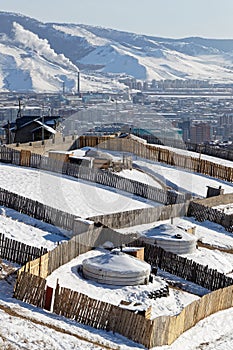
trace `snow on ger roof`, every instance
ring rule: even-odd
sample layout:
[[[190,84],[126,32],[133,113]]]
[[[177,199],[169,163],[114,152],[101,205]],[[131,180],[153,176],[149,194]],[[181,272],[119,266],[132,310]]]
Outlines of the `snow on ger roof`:
[[[151,267],[149,264],[144,261],[138,259],[134,257],[122,252],[115,251],[110,253],[104,254],[91,258],[85,259],[83,262],[83,266],[90,266],[94,269],[101,269],[102,274],[106,273],[111,272],[111,274],[115,274],[119,275],[137,273],[150,273]]]
[[[195,240],[195,237],[184,230],[174,225],[166,224],[162,224],[160,225],[152,228],[147,231],[143,231],[143,236],[147,237],[147,238],[163,240],[172,240],[177,239],[177,235],[179,235],[180,239],[187,241],[190,241]]]

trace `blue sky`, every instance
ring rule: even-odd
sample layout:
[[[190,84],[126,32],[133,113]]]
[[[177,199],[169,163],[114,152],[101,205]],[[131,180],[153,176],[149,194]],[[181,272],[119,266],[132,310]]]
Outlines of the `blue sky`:
[[[138,33],[157,36],[178,38],[190,36],[199,36],[213,38],[233,38],[233,0],[81,0],[0,0],[0,10],[5,11],[21,13],[45,22],[81,23],[100,26]]]

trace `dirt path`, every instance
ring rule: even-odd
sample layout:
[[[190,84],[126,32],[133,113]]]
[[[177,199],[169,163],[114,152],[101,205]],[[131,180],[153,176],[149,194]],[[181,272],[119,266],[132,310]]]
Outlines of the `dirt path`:
[[[90,340],[83,336],[78,335],[70,331],[66,330],[61,327],[53,325],[49,323],[37,320],[33,318],[26,316],[24,316],[20,314],[8,306],[0,305],[0,310],[4,311],[6,313],[11,316],[20,318],[24,320],[29,321],[37,325],[41,325],[49,328],[61,333],[69,335],[74,337],[82,341],[93,344],[93,345],[98,346],[102,349],[115,350],[119,350],[119,346],[111,347],[107,345],[103,345],[101,342],[95,341]],[[4,341],[4,339],[5,338],[0,335],[0,336]]]

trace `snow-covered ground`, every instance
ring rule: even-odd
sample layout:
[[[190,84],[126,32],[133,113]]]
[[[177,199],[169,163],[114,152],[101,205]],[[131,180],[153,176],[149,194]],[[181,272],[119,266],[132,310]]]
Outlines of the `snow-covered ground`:
[[[101,349],[102,347],[90,343],[75,336],[70,335],[64,331],[59,331],[55,329],[51,326],[49,327],[45,326],[39,322],[35,323],[23,318],[9,314],[3,310],[0,310],[1,329],[0,344],[1,349],[68,349]]]
[[[217,206],[213,207],[213,209],[216,209],[228,215],[232,215],[233,213],[233,203],[229,203],[231,204],[224,204]]]
[[[203,243],[216,248],[214,249],[208,249],[199,247],[195,252],[196,253],[182,255],[203,265],[208,265],[209,268],[216,269],[220,272],[226,274],[230,277],[232,277],[233,267],[233,254],[232,254],[218,250],[218,248],[226,250],[233,250],[233,235],[225,230],[222,226],[206,221],[201,223],[193,219],[195,218],[173,218],[173,225],[183,227],[192,226],[196,227],[195,233],[195,237]],[[170,220],[164,220],[142,225],[135,226],[126,228],[118,229],[116,230],[122,233],[138,233],[144,235],[149,230],[154,227],[158,227],[162,224],[170,224]]]
[[[126,350],[131,349],[139,350],[143,347],[130,341],[123,337],[81,325],[74,321],[57,316],[21,302],[12,298],[13,285],[10,279],[0,280],[0,317],[2,324],[0,331],[0,348],[5,349],[38,349],[65,350],[78,349],[101,349],[105,348]],[[78,210],[84,217],[95,214],[93,207],[85,206],[93,195],[95,199],[95,205],[101,213],[106,207],[102,208],[102,204],[111,197],[114,192],[105,188],[65,177],[31,169],[0,164],[0,186],[21,194],[41,201],[46,200],[46,204],[53,206],[58,203],[64,211]],[[58,277],[61,285],[74,289],[100,299],[118,304],[120,300],[137,301],[149,306],[148,302],[152,303],[153,317],[163,314],[176,314],[186,305],[197,298],[194,294],[171,289],[169,297],[155,300],[148,299],[144,290],[145,286],[118,288],[110,288],[85,280],[77,274],[77,267],[83,257],[81,256],[55,271],[48,279],[48,284],[52,286]],[[232,324],[233,308],[211,316],[200,322],[194,327],[180,336],[171,346],[157,347],[153,350],[206,350],[215,349],[228,350],[233,347]],[[0,231],[13,238],[34,245],[37,240],[38,246],[46,246],[51,249],[56,241],[64,239],[62,231],[1,206],[0,211]],[[196,225],[196,237],[204,243],[226,249],[233,249],[233,236],[217,224],[207,222],[199,223],[191,218],[174,218],[173,223],[177,225]],[[233,255],[215,250],[199,248],[196,253],[187,257],[232,276],[233,260]],[[117,193],[120,209],[115,205],[116,211],[120,211],[125,200],[129,202],[129,208],[134,204],[148,206],[149,204],[121,193]],[[120,230],[124,232],[142,232],[162,222],[158,222],[137,227]],[[214,180],[201,175],[198,181],[196,175],[191,174],[199,184],[194,184],[200,191],[204,181]],[[144,162],[142,165],[150,167],[151,162],[145,160],[138,159],[134,161]],[[184,185],[188,187],[189,178],[183,178]],[[155,279],[153,284],[163,283],[160,279]],[[86,254],[95,255],[97,251],[92,251]],[[232,187],[231,184],[227,184],[229,191]],[[226,183],[220,182],[224,189]],[[165,176],[167,167],[163,167]],[[82,185],[87,187],[82,190]],[[61,193],[61,198],[56,198]],[[152,284],[147,288],[153,288]],[[34,193],[37,197],[33,198]]]
[[[217,179],[197,173],[193,173],[189,171],[159,163],[143,159],[137,159],[133,161],[146,172],[150,173],[154,175],[168,186],[178,191],[183,192],[190,192],[193,196],[206,197],[207,191],[207,186],[211,186],[217,188],[221,185],[224,190],[224,193],[229,193],[233,192],[233,184],[228,182]]]
[[[220,186],[224,189],[224,193],[229,193],[233,192],[233,183],[228,182],[205,175],[197,173],[192,173],[192,172],[175,166],[171,166],[161,163],[152,161],[147,159],[132,155],[133,161],[133,165],[142,170],[144,173],[152,176],[165,186],[169,187],[177,191],[182,192],[190,192],[193,196],[202,197],[206,197],[207,191],[207,186],[211,186],[217,188]],[[202,155],[203,159],[207,159],[217,164],[221,164],[233,167],[233,162],[222,160],[218,158],[206,156]],[[106,152],[112,154],[112,155],[122,157],[123,153],[119,151],[111,151],[107,150]],[[189,151],[183,150],[175,149],[175,152],[186,155],[191,155]],[[198,153],[190,152],[197,157],[199,156]],[[144,182],[140,180],[139,176],[138,181]],[[101,151],[105,152],[102,148]],[[174,151],[171,147],[170,149]],[[121,175],[121,172],[118,174]],[[136,180],[137,178],[133,178]]]
[[[0,207],[0,233],[4,234],[5,236],[14,240],[29,244],[29,245],[40,248],[43,247],[52,250],[58,243],[68,239],[63,235],[68,235],[68,232],[59,229],[53,226],[19,213],[13,210],[4,207]]]
[[[96,349],[112,349],[123,350],[136,349],[134,350],[145,349],[141,345],[134,343],[119,335],[94,329],[80,324],[74,321],[53,314],[11,298],[13,290],[13,285],[0,279],[0,318],[1,322],[0,337],[0,347],[3,349],[13,349],[17,350],[22,349],[35,350],[40,349],[45,350],[49,349],[53,350]],[[210,350],[215,349],[227,350],[231,349],[233,344],[232,327],[233,308],[219,312],[201,321],[195,326],[180,336],[172,345],[152,348],[154,350],[179,350],[183,349],[194,350]],[[180,294],[176,293],[174,290],[170,299],[172,310],[177,304],[177,312],[181,306],[179,298]],[[163,306],[165,298],[157,299],[161,302],[160,307]],[[157,309],[160,313],[160,308]]]
[[[154,202],[108,187],[89,182],[84,181],[69,177],[29,168],[19,167],[0,163],[0,187],[38,201],[50,206],[81,217],[88,217],[100,214],[105,214],[159,205]]]
[[[106,252],[99,250],[91,251],[76,258],[54,271],[47,279],[47,284],[55,289],[57,280],[62,287],[66,287],[88,295],[90,297],[117,305],[123,300],[128,302],[140,304],[139,308],[146,308],[152,305],[152,318],[153,318],[163,315],[172,315],[181,312],[184,306],[199,298],[197,296],[181,291],[170,289],[170,296],[161,298],[155,300],[148,298],[148,293],[160,289],[167,284],[159,277],[155,277],[153,282],[147,285],[116,287],[97,283],[93,281],[87,280],[78,274],[78,268],[84,259],[106,253]]]
[[[156,180],[156,178],[142,171],[140,171],[136,169],[131,169],[133,170],[122,170],[122,171],[115,173],[118,175],[122,177],[134,180],[148,185],[162,189],[163,189],[164,186],[161,185],[160,181]]]

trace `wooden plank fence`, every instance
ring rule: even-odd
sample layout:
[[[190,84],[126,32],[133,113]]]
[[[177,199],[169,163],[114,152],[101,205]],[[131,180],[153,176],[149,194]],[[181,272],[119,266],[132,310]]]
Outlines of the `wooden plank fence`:
[[[16,165],[20,165],[20,151],[19,151],[12,149],[6,147],[0,146],[0,161],[6,163],[11,163]]]
[[[65,162],[36,154],[31,153],[30,158],[29,155],[30,151],[21,151],[21,152],[5,147],[1,147],[0,157],[0,161],[24,166],[28,166],[39,169],[52,172],[59,173],[106,186],[109,186],[119,190],[131,193],[166,205],[169,204],[182,203],[189,199],[191,195],[174,192],[170,190],[166,191],[137,181],[125,178],[110,172],[97,169],[94,169]]]
[[[38,307],[44,307],[45,297],[45,292],[46,280],[38,276],[25,272],[21,272],[18,276],[18,278],[16,282],[14,293],[15,298],[27,303],[34,305]]]
[[[200,202],[191,201],[188,209],[187,216],[194,217],[197,221],[202,222],[207,220],[219,224],[224,227],[227,231],[232,233],[233,231],[233,215],[228,215],[221,211],[217,209],[214,209],[205,205],[200,203]]]
[[[54,302],[51,311],[59,315],[76,320],[78,322],[95,328],[118,333],[134,341],[143,345],[147,348],[172,344],[181,334],[192,327],[206,317],[221,310],[224,310],[233,306],[233,285],[212,292],[184,307],[180,314],[173,316],[162,316],[158,317],[153,320],[148,320],[143,316],[115,305],[91,298],[84,294],[62,287],[60,287],[58,283],[54,293]],[[46,286],[46,280],[42,278],[23,271],[18,277],[13,297],[33,305],[44,308],[46,304],[46,293],[48,288],[52,288]]]
[[[191,172],[196,172],[223,180],[231,182],[233,181],[233,168],[225,166],[203,159],[196,157],[191,157],[184,154],[178,154],[174,152],[167,149],[153,145],[141,142],[137,140],[124,138],[110,138],[106,141],[107,140],[102,141],[97,137],[95,141],[95,145],[91,147],[96,147],[102,149],[125,152],[128,153],[133,153],[137,156],[158,162],[161,162],[170,165],[185,169]],[[90,136],[81,136],[78,141],[79,147],[88,146],[92,142]]]
[[[194,261],[171,252],[166,251],[160,247],[153,245],[148,244],[140,240],[136,240],[128,245],[135,246],[144,246],[144,255],[145,261],[151,265],[159,268],[167,272],[197,284],[207,289],[212,291],[232,285],[233,285],[233,278],[228,277],[214,269],[211,269],[206,266],[199,264]]]
[[[4,234],[0,233],[0,255],[1,259],[4,259],[14,263],[19,263],[17,264],[23,265],[27,263],[27,262],[35,259],[46,253],[47,253],[47,249],[42,247],[40,248],[34,247],[23,243],[12,239],[5,236]]]
[[[133,226],[145,224],[161,220],[165,220],[177,217],[186,216],[189,205],[188,200],[186,203],[178,204],[164,206],[160,206],[138,209],[121,212],[114,213],[103,215],[99,215],[87,218],[97,223],[100,222],[105,225],[112,228],[120,228]]]
[[[74,221],[76,217],[75,215],[68,213],[62,211],[51,207],[39,202],[22,196],[4,189],[0,188],[0,205],[13,209],[23,214],[28,215],[34,218],[45,222],[62,228],[68,230],[72,230]]]
[[[196,152],[200,154],[203,154],[215,157],[232,161],[233,159],[233,150],[228,148],[216,148],[216,146],[212,146],[207,144],[198,144],[185,141],[179,139],[163,138],[162,140],[153,135],[140,135],[136,133],[133,133],[137,136],[141,137],[141,138],[146,140],[149,144],[154,144],[163,145],[175,148],[187,150]]]
[[[85,236],[85,234],[75,236],[70,239],[70,240],[59,245],[54,249],[53,250],[48,252],[48,260],[49,258],[48,267],[48,274],[50,274],[59,267],[67,263],[81,254],[85,253],[89,251],[93,248],[93,245],[88,243],[89,239],[84,239],[89,235],[88,232]]]

